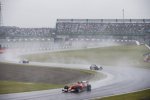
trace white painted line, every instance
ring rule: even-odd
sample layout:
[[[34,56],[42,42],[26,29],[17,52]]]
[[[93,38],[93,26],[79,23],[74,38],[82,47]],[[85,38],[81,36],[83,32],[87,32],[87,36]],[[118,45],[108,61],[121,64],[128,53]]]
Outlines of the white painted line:
[[[139,41],[136,41],[136,44],[139,45],[140,45]]]
[[[149,47],[146,43],[145,46],[149,49],[150,49],[150,45]]]

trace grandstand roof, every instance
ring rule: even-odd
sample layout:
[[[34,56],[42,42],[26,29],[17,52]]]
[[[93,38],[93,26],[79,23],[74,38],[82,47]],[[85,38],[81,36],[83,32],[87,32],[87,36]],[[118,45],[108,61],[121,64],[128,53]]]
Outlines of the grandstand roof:
[[[150,19],[57,19],[57,23],[150,23]]]

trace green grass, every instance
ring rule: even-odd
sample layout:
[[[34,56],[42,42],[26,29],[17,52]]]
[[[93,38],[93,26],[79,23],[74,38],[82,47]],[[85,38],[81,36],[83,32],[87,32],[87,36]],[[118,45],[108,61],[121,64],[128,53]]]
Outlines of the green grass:
[[[45,62],[62,63],[66,63],[83,64],[98,64],[112,66],[126,66],[143,67],[150,67],[150,63],[143,62],[144,58],[143,54],[150,52],[150,50],[143,45],[139,46],[135,45],[122,45],[124,46],[120,46],[106,47],[100,48],[88,49],[80,50],[62,51],[50,53],[35,54],[31,55],[23,56],[32,61]]]
[[[45,83],[40,83],[24,82],[8,81],[2,81],[1,79],[0,84],[0,94],[16,93],[22,92],[35,91],[40,90],[44,90],[57,88],[61,88],[66,84],[64,83],[53,84]],[[78,72],[82,73],[81,76],[85,74],[86,76],[90,76],[86,78],[88,80],[94,79],[93,80],[98,78],[102,79],[102,78],[106,77],[106,76],[100,73],[99,76],[100,77],[97,77],[97,73],[98,72],[89,70],[77,69],[65,68],[49,67],[48,70],[59,71],[61,72],[62,71],[64,72],[65,70],[67,74],[68,70],[69,72]],[[0,62],[0,65],[7,67],[4,65],[7,65],[13,68],[14,65],[16,67],[14,68],[19,67],[29,67],[29,65],[25,64],[22,65],[18,64],[14,64],[2,62]],[[32,67],[33,68],[37,68],[37,70],[39,66],[39,68],[42,66],[38,65],[40,66],[35,65],[31,65],[30,68]],[[75,82],[80,80],[80,79],[76,80],[78,79],[72,79],[71,83],[72,82]],[[81,77],[81,80],[84,79],[86,79],[84,78],[86,77]],[[73,74],[76,75],[78,74]],[[68,73],[70,74],[72,73]]]
[[[54,84],[38,83],[34,83],[24,82],[8,81],[0,81],[0,94],[16,93],[23,92],[36,91],[43,90],[52,89],[61,88],[66,84]],[[98,73],[99,75],[97,78],[97,72],[88,70],[76,69],[69,69],[67,70],[71,70],[80,71],[82,73],[93,75],[94,76],[89,77],[89,80],[94,80],[101,79],[105,77],[106,77],[106,76],[100,73]]]
[[[60,88],[64,86],[62,85],[56,84],[52,84],[38,83],[28,83],[22,82],[8,81],[0,81],[0,94],[15,93],[21,92],[34,91],[40,90],[51,89]]]
[[[138,92],[130,93],[121,95],[115,96],[106,97],[101,99],[95,99],[98,100],[150,100],[150,89],[146,90]]]

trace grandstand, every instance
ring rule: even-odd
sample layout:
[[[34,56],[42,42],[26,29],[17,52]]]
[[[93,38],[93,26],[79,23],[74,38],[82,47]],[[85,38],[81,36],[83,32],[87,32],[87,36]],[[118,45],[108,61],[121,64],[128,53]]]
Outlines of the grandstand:
[[[53,36],[54,36],[55,29],[53,28],[22,28],[11,26],[0,26],[0,44],[2,48],[20,48],[24,49],[28,48],[33,49],[33,48],[40,49],[48,49],[53,45],[54,40]]]
[[[69,38],[83,38],[87,37],[92,38],[106,38],[122,39],[135,40],[144,41],[148,39],[150,39],[150,19],[57,19],[56,28],[56,33],[57,37],[62,38],[66,37],[66,39],[69,35]]]
[[[49,37],[53,37],[52,36],[55,31],[55,29],[53,28],[23,28],[8,26],[1,26],[0,29],[0,38],[3,39],[7,38],[12,39],[16,38],[14,39],[23,38],[43,38],[47,37],[45,38]]]
[[[145,42],[146,43],[149,45],[150,45],[150,19],[57,19],[56,26],[55,28],[22,28],[10,26],[0,26],[0,44],[2,44],[3,42],[4,47],[9,47],[9,44],[5,44],[10,42],[11,41],[18,43],[17,41],[27,42],[31,40],[33,43],[33,39],[37,44],[37,40],[39,43],[39,41],[51,42],[58,42],[63,43],[63,42],[67,43],[73,40],[93,40],[91,41],[95,40],[110,39],[127,41],[125,40],[137,40],[143,43]]]

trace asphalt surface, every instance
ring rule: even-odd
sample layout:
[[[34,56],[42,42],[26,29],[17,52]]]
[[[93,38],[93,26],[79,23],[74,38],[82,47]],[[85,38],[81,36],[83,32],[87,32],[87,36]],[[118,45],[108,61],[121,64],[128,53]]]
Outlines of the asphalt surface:
[[[150,70],[148,69],[137,68],[131,67],[123,67],[123,69],[120,65],[120,67],[108,67],[104,66],[102,71],[99,71],[106,74],[108,76],[105,79],[92,82],[90,82],[92,86],[92,91],[90,92],[86,92],[86,91],[79,93],[62,93],[61,89],[48,90],[31,92],[17,93],[0,95],[0,100],[87,100],[95,98],[100,98],[106,96],[115,95],[120,94],[127,93],[144,89],[150,88],[150,77],[149,79],[150,74]],[[50,64],[46,63],[44,64],[45,66],[49,65],[65,67],[71,67],[76,66],[76,68],[81,68],[86,69],[88,68],[87,65],[75,65],[57,64]],[[40,65],[40,64],[44,65],[41,63],[30,63],[36,65],[34,64]]]

